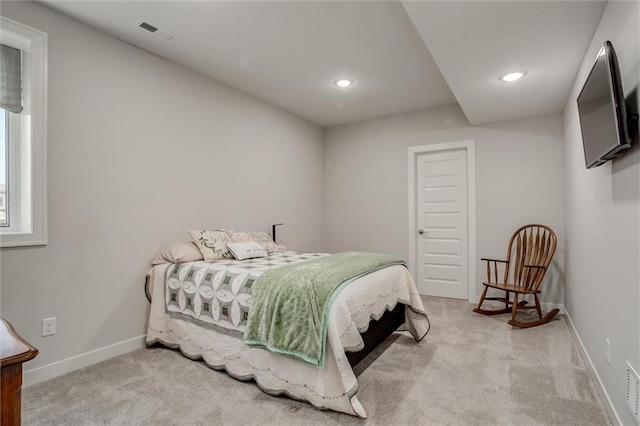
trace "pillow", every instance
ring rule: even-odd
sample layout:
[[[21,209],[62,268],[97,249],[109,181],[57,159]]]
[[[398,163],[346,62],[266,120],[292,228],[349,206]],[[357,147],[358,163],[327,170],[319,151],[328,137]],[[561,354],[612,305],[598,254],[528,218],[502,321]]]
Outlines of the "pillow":
[[[225,231],[215,230],[217,231],[206,230],[194,231],[188,231],[193,241],[202,254],[203,258],[208,261],[226,258],[234,258],[227,247],[227,243],[231,242],[228,235]]]
[[[203,256],[196,245],[193,242],[189,241],[171,245],[163,249],[156,255],[152,261],[152,265],[156,265],[166,263],[182,263],[203,260]]]
[[[228,248],[234,257],[238,260],[242,260],[256,258],[262,258],[268,256],[267,252],[262,245],[254,241],[249,242],[232,242],[227,244]]]
[[[248,234],[250,233],[242,232],[234,232],[230,237],[232,243],[249,242],[255,242],[255,240]]]
[[[248,232],[247,234],[255,241],[264,247],[268,254],[276,252],[280,252],[284,251],[284,246],[280,246],[275,243],[269,235],[265,232]]]

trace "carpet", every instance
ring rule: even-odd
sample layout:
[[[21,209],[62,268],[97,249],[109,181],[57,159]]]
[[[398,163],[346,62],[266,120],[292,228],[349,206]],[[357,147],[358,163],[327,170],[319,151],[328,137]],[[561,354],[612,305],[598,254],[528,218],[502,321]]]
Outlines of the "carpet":
[[[597,391],[592,375],[585,366],[576,342],[563,316],[559,316],[548,324],[530,329],[516,329],[506,324],[509,315],[487,316],[471,313],[472,306],[461,300],[423,297],[432,324],[431,331],[421,343],[417,343],[406,333],[395,333],[355,368],[360,385],[358,395],[369,416],[366,420],[340,413],[318,410],[308,404],[283,397],[273,397],[261,392],[253,382],[240,382],[199,362],[189,360],[176,351],[160,347],[141,349],[24,389],[22,418],[24,425],[195,425],[203,424],[254,425],[604,425],[612,424]]]

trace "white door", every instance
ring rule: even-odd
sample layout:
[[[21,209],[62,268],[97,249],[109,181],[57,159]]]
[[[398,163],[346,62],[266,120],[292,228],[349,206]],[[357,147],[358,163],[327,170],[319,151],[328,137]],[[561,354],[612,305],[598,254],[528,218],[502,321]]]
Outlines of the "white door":
[[[416,173],[417,203],[416,207],[417,231],[418,290],[422,294],[443,297],[467,299],[468,294],[468,206],[467,169],[467,149],[455,149],[445,151],[425,152],[418,155]]]

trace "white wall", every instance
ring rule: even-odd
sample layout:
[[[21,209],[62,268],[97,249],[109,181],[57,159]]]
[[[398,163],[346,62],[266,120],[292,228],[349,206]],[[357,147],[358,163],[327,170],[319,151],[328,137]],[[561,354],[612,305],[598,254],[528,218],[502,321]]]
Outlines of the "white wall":
[[[157,250],[170,243],[189,239],[186,230],[218,227],[270,231],[270,224],[282,221],[278,236],[293,249],[322,251],[323,129],[290,114],[115,39],[33,2],[2,2],[2,15],[43,31],[49,34],[48,175],[49,242],[48,246],[1,250],[1,312],[23,337],[40,349],[39,357],[25,365],[26,371],[145,334],[148,306],[143,290],[144,277]],[[57,335],[40,338],[41,318],[57,317]]]
[[[629,361],[637,371],[640,366],[640,164],[640,150],[636,133],[631,150],[622,157],[590,171],[585,168],[579,120],[575,100],[591,68],[600,47],[605,40],[611,40],[617,52],[627,100],[637,106],[640,102],[640,2],[609,1],[581,68],[564,112],[565,165],[566,293],[566,308],[622,424],[635,424],[625,404],[626,370],[625,361]],[[607,364],[605,338],[611,341],[611,365]]]
[[[458,106],[426,110],[327,129],[325,152],[325,244],[328,251],[355,250],[383,252],[408,258],[408,147],[472,139],[476,142],[477,242],[477,256],[504,258],[509,238],[515,229],[523,224],[535,222],[547,224],[558,233],[559,248],[542,297],[544,301],[561,304],[563,300],[562,279],[563,248],[562,124],[560,115],[472,128]],[[485,265],[477,261],[478,291],[485,274]]]

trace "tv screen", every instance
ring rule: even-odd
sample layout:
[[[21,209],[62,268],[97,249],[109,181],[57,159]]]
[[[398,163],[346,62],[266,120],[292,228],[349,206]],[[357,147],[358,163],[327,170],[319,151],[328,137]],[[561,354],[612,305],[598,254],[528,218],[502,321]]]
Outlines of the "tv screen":
[[[618,156],[625,149],[630,147],[630,142],[627,131],[626,110],[619,68],[616,55],[611,42],[606,41],[601,49],[588,77],[577,99],[585,158],[586,167],[590,168],[598,166]]]

